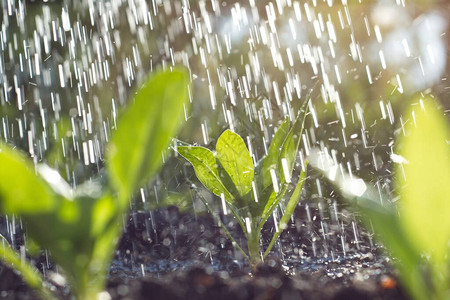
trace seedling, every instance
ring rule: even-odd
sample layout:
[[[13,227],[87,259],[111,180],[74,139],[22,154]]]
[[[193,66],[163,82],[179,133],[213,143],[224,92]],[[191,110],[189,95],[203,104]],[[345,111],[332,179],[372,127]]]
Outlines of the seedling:
[[[144,182],[150,179],[160,167],[162,154],[168,147],[172,136],[177,132],[180,118],[183,114],[187,97],[187,79],[185,73],[181,71],[172,72],[161,72],[148,80],[135,94],[131,105],[118,122],[118,127],[112,136],[106,156],[106,163],[109,182],[105,185],[101,185],[99,180],[91,180],[73,189],[63,179],[58,172],[45,165],[33,166],[23,154],[4,144],[0,144],[0,211],[7,214],[20,216],[25,223],[29,238],[41,247],[49,250],[54,260],[62,269],[75,297],[83,300],[96,299],[103,290],[109,263],[113,255],[121,230],[122,215],[127,212],[129,200],[135,190]],[[43,280],[39,272],[28,262],[20,259],[15,251],[3,241],[0,247],[0,258],[21,273],[24,280],[32,287],[38,289],[43,297],[52,298],[51,292],[42,284]]]
[[[396,205],[388,201],[388,195],[381,195],[386,200],[381,203],[377,194],[360,179],[339,173],[337,166],[325,166],[323,157],[315,161],[316,165],[325,171],[329,178],[341,188],[348,201],[357,209],[363,213],[364,219],[368,225],[373,227],[380,240],[391,254],[398,259],[396,265],[401,280],[412,297],[417,300],[430,299],[439,300],[450,299],[450,259],[449,255],[450,227],[450,146],[450,130],[444,117],[428,99],[421,99],[415,109],[411,111],[410,117],[404,129],[406,134],[398,140],[397,154],[393,154],[394,162],[397,162],[394,174],[395,191],[399,199]]]
[[[222,133],[217,142],[215,153],[204,147],[192,146],[179,146],[177,151],[193,165],[197,179],[210,191],[221,198],[224,206],[232,213],[243,231],[247,240],[247,252],[237,243],[223,224],[218,220],[228,238],[232,241],[234,246],[249,260],[251,268],[254,269],[269,253],[291,217],[299,201],[306,174],[306,163],[304,166],[293,191],[290,184],[303,130],[306,113],[306,102],[292,124],[287,117],[275,133],[266,155],[254,165],[253,160],[242,138],[237,134],[229,130]],[[270,243],[261,256],[261,232],[264,225],[281,202],[285,205],[285,209]],[[285,198],[286,194],[290,194],[289,199]],[[201,197],[207,207],[208,203]]]

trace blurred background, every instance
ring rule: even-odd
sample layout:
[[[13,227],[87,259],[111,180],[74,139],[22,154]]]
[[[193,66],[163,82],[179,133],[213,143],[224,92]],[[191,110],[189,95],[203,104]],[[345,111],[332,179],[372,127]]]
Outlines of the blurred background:
[[[57,169],[73,187],[103,171],[105,146],[115,128],[120,114],[132,97],[134,91],[154,70],[183,66],[189,70],[191,80],[190,95],[191,107],[185,112],[185,121],[174,145],[181,141],[213,148],[218,136],[227,128],[239,133],[254,151],[256,160],[262,157],[275,129],[285,117],[293,118],[304,100],[311,98],[299,161],[306,159],[311,148],[318,147],[346,166],[348,171],[365,179],[381,192],[390,193],[392,162],[396,138],[409,117],[401,114],[426,94],[434,98],[448,118],[450,110],[449,57],[450,6],[447,0],[412,1],[398,0],[312,0],[308,1],[286,0],[263,1],[175,0],[113,0],[47,1],[1,0],[0,62],[0,141],[9,143],[26,152],[35,163],[46,163]],[[310,243],[318,242],[314,255],[327,254],[328,248],[319,242],[326,238],[324,232],[337,231],[336,254],[371,246],[370,242],[363,243],[355,229],[354,216],[346,213],[333,189],[311,171],[301,205],[320,221],[319,228],[310,232]],[[205,209],[192,197],[191,188],[202,189],[189,165],[171,150],[165,157],[165,165],[155,180],[142,187],[131,204],[132,210],[150,210],[160,206],[175,205],[188,213],[200,213]],[[355,233],[344,242],[339,236],[344,227]],[[7,236],[12,236],[5,224],[1,231]]]

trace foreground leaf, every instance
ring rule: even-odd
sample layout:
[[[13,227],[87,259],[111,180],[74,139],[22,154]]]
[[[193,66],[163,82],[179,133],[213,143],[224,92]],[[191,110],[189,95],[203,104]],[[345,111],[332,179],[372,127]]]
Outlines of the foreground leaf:
[[[51,211],[55,205],[55,200],[51,190],[46,183],[35,175],[34,167],[27,159],[24,155],[4,144],[0,143],[0,209],[4,212],[10,214],[35,213],[39,213]]]
[[[331,157],[327,157],[326,153],[323,153],[313,149],[309,158],[312,165],[323,174],[335,185],[339,188],[346,201],[351,204],[354,210],[362,214],[362,218],[367,228],[373,228],[376,234],[376,238],[380,240],[391,254],[398,259],[396,265],[400,272],[401,279],[412,295],[416,299],[427,299],[429,295],[426,284],[419,268],[421,259],[420,254],[402,228],[399,216],[395,206],[388,202],[383,205],[379,199],[379,193],[369,186],[360,178],[340,172],[339,165],[333,165]],[[386,199],[386,195],[381,196]]]
[[[176,132],[179,126],[179,120],[183,113],[187,95],[188,82],[187,75],[182,71],[174,71],[172,72],[162,72],[151,77],[136,93],[132,101],[134,102],[120,119],[118,130],[113,134],[106,159],[108,169],[113,184],[120,196],[121,202],[127,201],[130,194],[143,182],[149,179],[156,173],[160,166],[163,152],[167,149],[171,138]]]
[[[431,298],[428,289],[425,279],[419,267],[421,263],[421,258],[420,254],[413,245],[412,240],[408,238],[401,226],[401,221],[394,206],[382,206],[377,199],[375,191],[370,189],[361,196],[352,199],[348,199],[362,215],[367,228],[373,228],[377,235],[376,238],[380,240],[391,254],[399,260],[394,263],[400,272],[400,276],[403,283],[408,289],[411,295],[416,299],[426,299]]]
[[[415,125],[411,119],[406,129],[406,135],[399,140],[399,154],[406,159],[407,163],[397,165],[395,181],[401,195],[401,216],[402,226],[407,234],[414,242],[417,248],[430,254],[436,264],[441,264],[445,262],[448,251],[448,243],[450,239],[450,147],[446,141],[450,141],[450,134],[447,122],[442,113],[429,100],[424,102],[424,110],[419,108],[415,109]]]
[[[44,280],[40,272],[31,264],[21,258],[17,251],[11,248],[6,239],[0,233],[0,260],[9,266],[19,272],[24,282],[30,287],[37,290],[41,297],[48,300],[56,300],[52,293],[46,286],[44,283]]]

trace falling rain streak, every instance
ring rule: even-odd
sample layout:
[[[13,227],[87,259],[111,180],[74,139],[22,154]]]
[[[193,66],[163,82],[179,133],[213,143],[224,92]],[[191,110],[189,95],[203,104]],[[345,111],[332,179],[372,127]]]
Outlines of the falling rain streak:
[[[31,1],[3,0],[0,38],[0,141],[10,143],[27,152],[36,164],[44,162],[58,169],[73,187],[103,171],[105,146],[133,90],[154,70],[184,66],[188,71],[192,83],[189,95],[193,108],[184,112],[186,121],[194,120],[198,126],[187,125],[187,130],[196,131],[185,139],[208,147],[225,127],[247,136],[246,142],[255,164],[266,153],[274,132],[284,118],[294,119],[301,104],[310,98],[307,126],[301,139],[302,149],[298,154],[296,171],[304,170],[311,150],[318,149],[343,172],[360,176],[379,176],[378,189],[389,194],[389,166],[393,144],[393,135],[385,134],[382,128],[392,129],[401,122],[393,107],[402,96],[427,88],[441,79],[444,59],[441,34],[445,33],[446,18],[436,13],[409,22],[411,28],[396,28],[388,14],[397,14],[409,19],[404,1],[398,1],[395,5],[357,3],[353,1],[312,1],[280,0],[259,2],[252,0],[239,2],[211,0],[188,1],[136,0],[97,1],[87,0],[36,4]],[[312,256],[325,260],[336,259],[365,252],[372,247],[371,234],[362,230],[349,212],[339,206],[331,188],[312,175],[292,224],[300,245],[285,259],[301,261]],[[160,197],[177,193],[192,177],[191,171],[179,161],[174,164],[182,173],[164,169],[155,181],[141,188],[139,194],[141,206],[131,203],[132,209],[156,207],[164,200]],[[146,235],[174,252],[178,227],[168,225],[173,241],[158,241],[154,212],[146,212]],[[282,158],[281,174],[271,168],[270,174],[275,193],[280,191],[280,181],[292,182],[286,158]],[[8,217],[4,223],[6,234],[14,242],[18,220]],[[193,191],[188,206],[195,214],[203,208]],[[230,212],[222,195],[217,209],[229,220]],[[136,264],[133,270],[143,276],[147,271],[145,264]],[[274,230],[278,231],[279,213],[273,213]],[[429,32],[415,31],[422,24],[427,24]],[[257,203],[256,182],[252,182],[252,192]],[[202,190],[198,183],[192,183],[193,190]],[[420,38],[424,44],[417,46],[412,42]],[[243,221],[250,229],[250,218]]]

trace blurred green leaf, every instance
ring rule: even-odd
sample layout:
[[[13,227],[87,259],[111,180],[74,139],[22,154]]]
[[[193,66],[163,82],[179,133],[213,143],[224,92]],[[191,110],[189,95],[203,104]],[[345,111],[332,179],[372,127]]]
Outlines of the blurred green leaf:
[[[180,191],[180,193],[172,193],[166,196],[161,197],[160,202],[153,201],[149,204],[149,208],[153,210],[162,207],[173,206],[177,206],[180,211],[188,213],[193,213],[194,208],[193,201],[190,191]],[[203,208],[197,208],[196,206],[195,211],[196,213],[201,212]]]
[[[106,195],[98,199],[94,204],[92,210],[92,223],[90,235],[94,237],[101,235],[104,231],[105,227],[109,226],[109,222],[116,216],[117,212],[114,201],[110,196]]]
[[[137,91],[132,100],[134,104],[130,106],[120,119],[117,131],[113,134],[106,159],[108,168],[114,188],[119,193],[121,201],[128,201],[128,197],[140,184],[154,175],[160,166],[163,152],[168,148],[171,137],[175,135],[179,126],[179,120],[183,114],[188,92],[188,78],[184,71],[174,71],[172,72],[161,72],[153,76]],[[121,203],[124,207],[127,203]]]
[[[449,299],[449,264],[448,257],[450,234],[450,202],[448,201],[450,193],[450,147],[447,143],[450,139],[449,129],[443,116],[432,103],[431,99],[426,99],[410,113],[413,118],[405,126],[406,135],[400,138],[397,147],[398,164],[395,169],[395,183],[400,199],[397,207],[388,201],[381,202],[379,193],[356,177],[339,172],[339,165],[326,165],[326,161],[333,161],[319,155],[314,164],[332,181],[340,187],[345,197],[363,215],[363,219],[368,227],[372,227],[389,252],[398,259],[395,263],[403,283],[412,297],[416,299]],[[423,254],[429,256],[429,260],[423,258]],[[382,195],[385,200],[389,197]]]
[[[446,119],[430,100],[425,100],[423,109],[418,108],[411,112],[414,117],[406,127],[406,136],[400,138],[399,145],[399,153],[407,162],[403,164],[398,164],[395,173],[395,182],[399,190],[400,198],[401,222],[405,232],[414,242],[416,247],[428,253],[435,264],[442,264],[447,260],[448,244],[450,237],[450,145],[446,142],[450,140],[450,134]]]
[[[321,172],[334,184],[339,188],[346,199],[352,206],[354,210],[362,214],[362,218],[367,228],[373,228],[376,234],[376,238],[382,242],[390,253],[397,258],[396,265],[400,273],[401,279],[412,295],[416,299],[431,299],[427,290],[427,286],[420,268],[421,254],[414,246],[411,239],[406,235],[401,225],[401,221],[397,210],[395,206],[389,202],[381,203],[378,192],[371,187],[364,184],[364,189],[358,188],[358,196],[351,192],[350,186],[357,182],[363,182],[360,178],[339,172],[337,165],[328,164],[325,162],[333,160],[319,155],[313,151],[310,157],[312,165]],[[389,198],[383,194],[383,198]]]
[[[57,171],[44,164],[34,166],[27,162],[25,156],[5,145],[0,143],[0,209],[9,214],[18,214],[25,223],[28,236],[41,247],[50,250],[53,258],[63,270],[77,299],[92,299],[103,289],[107,270],[121,227],[120,219],[127,208],[128,198],[141,182],[150,178],[157,170],[161,162],[163,152],[169,145],[170,139],[178,127],[178,121],[183,112],[187,96],[187,78],[183,71],[160,73],[147,82],[135,95],[134,102],[119,122],[119,128],[113,136],[107,156],[107,165],[113,186],[105,190],[102,185],[105,177],[101,175],[80,185],[75,190],[65,181]],[[112,196],[115,191],[119,201]],[[10,260],[15,257],[5,257]]]
[[[222,133],[217,142],[216,147],[217,159],[230,177],[236,188],[240,196],[243,196],[249,192],[252,188],[252,183],[254,175],[254,168],[252,159],[242,138],[237,134],[229,130]]]
[[[63,269],[75,292],[81,292],[86,286],[86,278],[95,278],[101,286],[105,277],[100,275],[105,273],[109,259],[105,261],[105,255],[113,251],[105,252],[98,260],[102,265],[104,270],[97,269],[93,271],[92,267],[95,259],[92,254],[101,236],[110,231],[110,227],[118,234],[118,215],[115,204],[110,196],[102,196],[101,186],[91,181],[74,190],[64,181],[57,171],[45,165],[38,165],[35,172],[33,167],[24,155],[1,143],[0,148],[0,205],[3,211],[8,214],[18,214],[26,225],[27,232],[32,241],[37,243],[41,247],[50,250],[54,259]],[[27,281],[40,279],[37,274],[35,279],[29,271]],[[5,261],[12,260],[11,256],[4,256]],[[110,238],[109,244],[114,245],[114,238]],[[89,272],[96,276],[85,276]]]
[[[4,144],[0,142],[0,209],[4,212],[10,214],[35,213],[49,212],[55,207],[55,200],[51,190],[44,181],[38,178],[35,174],[34,167],[27,159],[24,155]]]
[[[376,238],[380,240],[386,247],[391,254],[398,259],[396,265],[400,272],[401,279],[415,299],[424,299],[431,298],[427,290],[427,286],[420,268],[421,256],[414,246],[411,239],[406,235],[401,225],[401,221],[394,206],[387,204],[384,207],[380,202],[376,192],[369,188],[361,197],[357,197],[352,199],[348,199],[362,215],[367,228],[372,227],[377,235]]]
[[[177,150],[179,153],[193,165],[196,176],[205,187],[215,194],[219,196],[224,195],[226,201],[233,203],[234,198],[224,185],[221,180],[219,176],[216,159],[214,155],[211,151],[206,148],[202,147],[190,146],[179,146]]]
[[[40,276],[40,272],[32,265],[23,260],[19,253],[13,249],[11,247],[5,237],[0,234],[0,259],[6,264],[10,267],[14,268],[18,272],[19,272],[24,282],[34,289],[36,289],[42,298],[50,300],[56,299],[51,292],[44,283],[42,276]]]
[[[92,198],[82,192],[73,191],[80,196],[73,199],[65,199],[60,197],[57,206],[53,212],[38,214],[21,214],[22,219],[26,222],[28,235],[42,247],[51,251],[53,259],[61,266],[74,292],[78,297],[94,286],[101,288],[104,282],[106,269],[113,251],[116,241],[115,237],[120,231],[119,219],[121,215],[118,210],[116,203],[110,195],[106,194],[97,198]],[[102,248],[102,253],[96,253],[96,248]],[[114,232],[114,236],[107,233]]]

